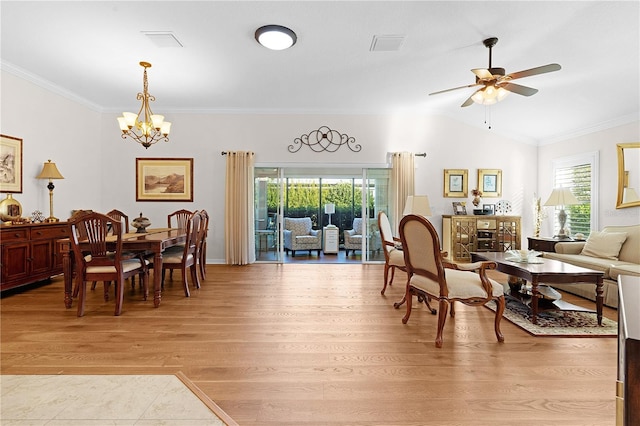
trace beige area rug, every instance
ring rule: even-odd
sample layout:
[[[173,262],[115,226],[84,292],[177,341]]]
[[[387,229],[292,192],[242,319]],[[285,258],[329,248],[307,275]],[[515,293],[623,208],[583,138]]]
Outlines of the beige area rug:
[[[618,332],[617,322],[603,317],[601,327],[597,323],[597,318],[595,313],[575,311],[544,310],[539,312],[537,318],[537,324],[531,324],[531,308],[511,296],[506,296],[506,306],[504,314],[504,318],[521,328],[533,336],[544,337],[616,337]],[[485,306],[495,312],[495,302],[492,301]]]
[[[0,424],[85,426],[113,424],[196,426],[205,425],[238,425],[228,415],[182,374],[172,375],[0,375],[1,401]]]

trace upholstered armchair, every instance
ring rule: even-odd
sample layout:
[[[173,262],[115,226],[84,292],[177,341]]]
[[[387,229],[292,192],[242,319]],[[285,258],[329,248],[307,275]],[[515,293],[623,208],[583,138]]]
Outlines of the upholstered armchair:
[[[319,256],[322,245],[322,241],[320,231],[312,229],[312,225],[311,218],[306,217],[304,218],[284,218],[284,247],[287,252],[291,251],[293,257],[295,257],[295,252],[298,250],[308,250],[310,255],[312,250],[317,250]]]
[[[352,229],[344,230],[344,246],[347,257],[350,251],[362,250],[362,218],[354,218],[353,220]]]
[[[352,228],[344,231],[344,246],[347,257],[349,255],[349,251],[362,250],[362,245],[363,223],[362,218],[354,218]],[[369,227],[369,251],[379,251],[381,248],[381,244],[380,233],[376,219],[369,219],[368,223]]]

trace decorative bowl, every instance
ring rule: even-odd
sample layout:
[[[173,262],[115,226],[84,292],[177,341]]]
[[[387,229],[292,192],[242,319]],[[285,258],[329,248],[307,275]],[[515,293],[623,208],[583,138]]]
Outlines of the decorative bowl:
[[[140,216],[132,221],[132,226],[137,229],[137,233],[146,233],[146,228],[151,225],[151,223],[149,219],[145,217],[144,218],[141,212]]]

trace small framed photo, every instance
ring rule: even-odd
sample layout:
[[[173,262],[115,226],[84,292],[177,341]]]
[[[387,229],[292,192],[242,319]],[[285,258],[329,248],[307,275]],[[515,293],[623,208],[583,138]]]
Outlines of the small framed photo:
[[[193,201],[193,158],[136,158],[136,201]]]
[[[466,202],[452,202],[454,213],[456,215],[465,215],[467,214],[466,209]]]
[[[22,170],[23,163],[22,152],[22,139],[10,136],[0,135],[0,192],[5,193],[23,193]]]
[[[468,194],[468,170],[464,169],[444,169],[444,197],[455,198],[466,198]]]
[[[488,215],[494,215],[495,213],[495,205],[493,204],[483,204],[483,214]]]
[[[501,170],[497,169],[478,169],[478,185],[484,197],[502,197],[502,174]]]

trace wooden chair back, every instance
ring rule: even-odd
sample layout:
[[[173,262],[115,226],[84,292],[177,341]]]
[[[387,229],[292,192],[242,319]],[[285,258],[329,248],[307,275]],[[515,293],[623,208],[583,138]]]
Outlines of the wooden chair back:
[[[193,213],[193,212],[185,209],[181,209],[174,212],[168,215],[168,219],[167,224],[169,228],[186,229],[187,222]],[[172,224],[175,220],[175,226]]]
[[[114,209],[105,214],[110,217],[114,220],[119,222],[122,223],[122,231],[125,233],[129,232],[129,220],[127,215],[121,211],[117,210],[118,209]]]

